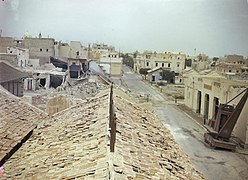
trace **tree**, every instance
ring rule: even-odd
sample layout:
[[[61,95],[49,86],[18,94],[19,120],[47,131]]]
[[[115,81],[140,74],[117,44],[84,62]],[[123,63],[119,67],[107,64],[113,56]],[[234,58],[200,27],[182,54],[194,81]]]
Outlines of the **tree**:
[[[122,55],[123,59],[123,64],[124,64],[132,68],[134,67],[134,61],[132,57],[131,58],[128,54],[124,54]]]
[[[151,69],[149,68],[141,68],[139,71],[140,74],[145,75],[145,79],[146,79],[146,75],[149,73],[147,71]]]

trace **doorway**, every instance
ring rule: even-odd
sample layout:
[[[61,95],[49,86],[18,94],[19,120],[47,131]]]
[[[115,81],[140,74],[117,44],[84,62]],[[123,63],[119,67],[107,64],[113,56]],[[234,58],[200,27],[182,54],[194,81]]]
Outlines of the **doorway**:
[[[207,118],[208,120],[209,110],[209,94],[205,94],[205,100],[204,113],[204,123],[205,125]]]
[[[197,96],[197,108],[196,112],[200,114],[201,112],[201,100],[202,94],[201,96],[201,91],[198,91]]]
[[[152,81],[155,81],[155,75],[152,75]]]
[[[45,78],[41,78],[43,79],[40,79],[40,85],[44,87],[46,83],[46,79]]]
[[[214,96],[213,105],[213,116],[215,120],[218,112],[219,106],[219,98],[215,97]]]

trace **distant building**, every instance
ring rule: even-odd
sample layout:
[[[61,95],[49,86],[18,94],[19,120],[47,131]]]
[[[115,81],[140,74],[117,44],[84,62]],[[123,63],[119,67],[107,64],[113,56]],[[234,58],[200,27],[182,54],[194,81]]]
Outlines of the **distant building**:
[[[120,57],[118,52],[110,52],[102,54],[101,59],[100,57],[99,64],[101,68],[102,66],[103,71],[105,71],[105,73],[111,76],[121,76],[122,74],[122,57]]]
[[[0,53],[7,53],[7,47],[13,47],[14,45],[14,38],[10,37],[1,37],[0,35]]]
[[[79,41],[71,41],[70,44],[66,43],[58,42],[56,40],[55,45],[55,57],[60,58],[72,58],[77,59],[75,58],[82,59],[87,59],[88,53],[88,49],[82,46],[81,42]]]
[[[7,50],[7,54],[11,54],[16,55],[17,60],[16,64],[17,62],[17,66],[22,67],[27,67],[29,64],[29,50],[27,49],[25,49],[17,47],[8,47]]]
[[[115,50],[116,49],[112,46],[107,45],[102,43],[93,43],[92,48],[91,46],[90,59],[97,60],[99,60],[103,54],[105,54],[109,52],[114,52]]]
[[[235,79],[242,76],[244,73],[248,74],[248,66],[247,64],[248,60],[243,57],[244,56],[234,55],[228,55],[225,57],[220,59],[220,60],[216,65],[216,71],[223,75],[224,75],[230,79]]]
[[[159,53],[150,51],[146,51],[142,54],[137,54],[135,59],[134,62],[134,71],[138,73],[139,73],[140,69],[151,69],[151,70],[159,68],[165,68],[170,69],[170,71],[175,73],[175,82],[181,82],[182,80],[182,74],[183,70],[185,67],[185,62],[186,56],[184,53],[180,52],[165,52]]]
[[[19,97],[23,96],[23,94],[24,78],[26,78],[28,76],[27,73],[22,72],[19,70],[6,63],[2,62],[0,62],[0,85],[1,85],[7,90],[11,93]]]
[[[205,54],[200,54],[197,56],[192,58],[192,68],[196,70],[196,71],[200,71],[204,70],[209,69],[209,66],[211,62],[211,59]]]
[[[40,65],[42,65],[46,63],[49,63],[50,56],[55,56],[55,50],[54,46],[55,40],[52,38],[41,38],[43,37],[35,38],[26,37],[23,39],[22,46],[23,48],[28,49],[29,49],[29,54],[30,58],[35,59],[39,59]]]

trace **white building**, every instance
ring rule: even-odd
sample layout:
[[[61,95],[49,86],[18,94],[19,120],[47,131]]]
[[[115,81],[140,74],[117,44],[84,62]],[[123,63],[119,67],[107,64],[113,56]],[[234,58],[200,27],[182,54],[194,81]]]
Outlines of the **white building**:
[[[75,58],[82,59],[87,59],[88,57],[88,49],[82,45],[80,41],[71,41],[70,44],[66,43],[59,42],[55,42],[55,56],[61,58],[72,58],[77,59]]]
[[[122,69],[121,71],[122,63],[122,57],[120,57],[118,52],[109,52],[102,54],[102,55],[99,62],[100,67],[104,70],[106,74],[113,76],[121,76],[122,74]]]
[[[25,49],[17,47],[8,47],[7,50],[7,54],[12,54],[17,56],[17,66],[22,67],[27,67],[29,63],[29,49]]]

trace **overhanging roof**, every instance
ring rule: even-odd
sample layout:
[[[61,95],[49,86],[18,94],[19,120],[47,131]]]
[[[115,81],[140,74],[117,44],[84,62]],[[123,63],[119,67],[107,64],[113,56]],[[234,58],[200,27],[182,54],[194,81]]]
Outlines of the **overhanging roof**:
[[[28,76],[28,74],[17,69],[3,62],[0,62],[0,83],[6,82],[18,79],[23,78]]]

